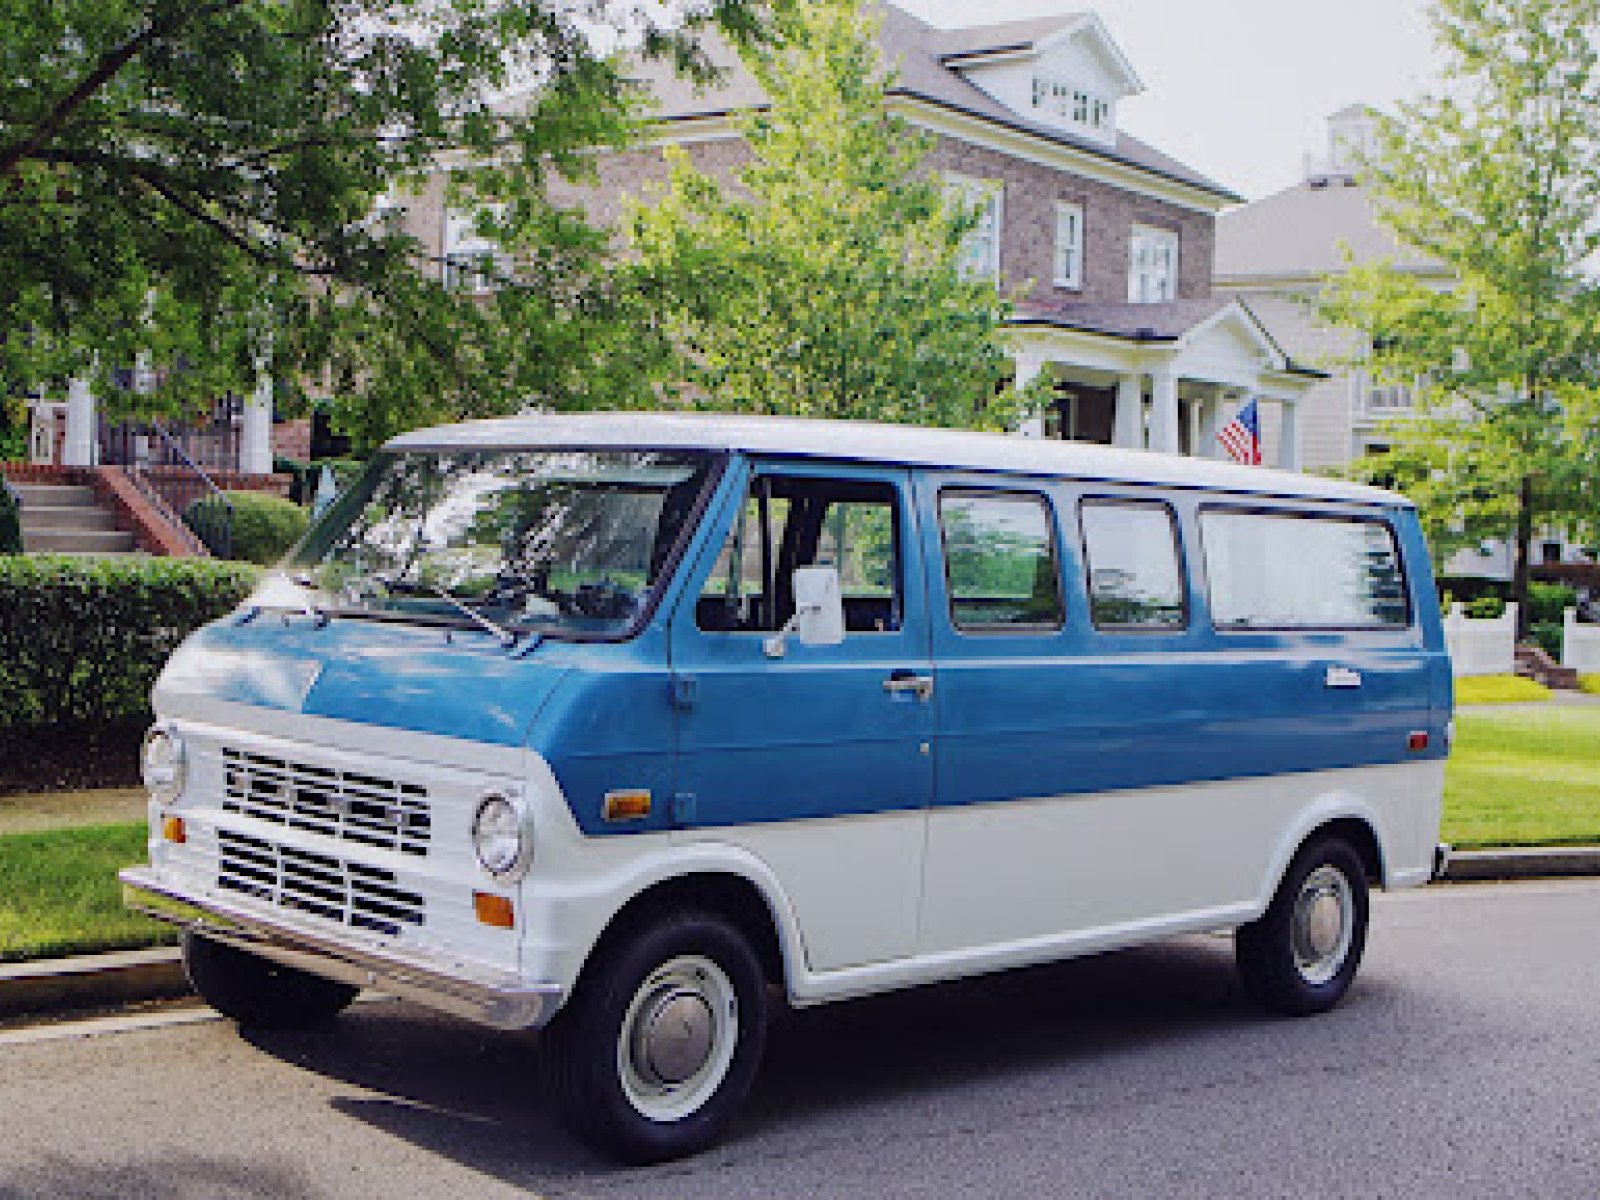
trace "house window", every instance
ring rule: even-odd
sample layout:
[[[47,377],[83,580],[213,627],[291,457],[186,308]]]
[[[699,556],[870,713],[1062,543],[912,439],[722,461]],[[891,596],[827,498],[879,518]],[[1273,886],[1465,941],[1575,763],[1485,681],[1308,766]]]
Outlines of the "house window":
[[[998,279],[1000,268],[1000,245],[1003,189],[1000,183],[950,175],[946,182],[946,195],[976,211],[977,223],[967,234],[959,265],[962,274],[968,278]]]
[[[1032,79],[1032,108],[1062,122],[1090,132],[1105,133],[1111,125],[1112,106],[1109,100],[1095,93],[1046,74],[1035,74]]]
[[[476,294],[494,291],[511,272],[512,262],[496,243],[479,234],[475,214],[451,211],[446,214],[443,251],[440,261],[442,280],[447,288]],[[498,218],[502,212],[501,206],[491,205],[486,210],[493,217]]]
[[[1176,299],[1179,239],[1177,232],[1143,225],[1133,225],[1130,252],[1129,301],[1135,303],[1157,303]]]
[[[1084,237],[1083,209],[1080,204],[1060,202],[1056,206],[1056,229],[1054,271],[1054,282],[1057,287],[1077,289],[1082,288],[1082,268]]]

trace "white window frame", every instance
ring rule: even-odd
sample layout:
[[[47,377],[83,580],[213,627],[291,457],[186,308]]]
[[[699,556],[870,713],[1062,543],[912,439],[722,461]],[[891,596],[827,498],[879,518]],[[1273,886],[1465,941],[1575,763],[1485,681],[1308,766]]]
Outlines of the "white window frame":
[[[981,179],[949,173],[945,178],[946,194],[960,197],[969,204],[987,211],[980,215],[979,225],[968,233],[963,249],[962,269],[967,278],[992,279],[998,284],[1001,277],[1003,232],[1004,188],[1002,181]],[[980,259],[975,249],[986,242],[987,250]]]
[[[1130,237],[1129,282],[1129,303],[1160,303],[1177,299],[1180,244],[1179,231],[1141,224],[1133,224]]]
[[[1058,201],[1055,206],[1055,239],[1053,263],[1054,283],[1056,287],[1078,290],[1082,289],[1084,245],[1084,210],[1081,203]]]
[[[1047,72],[1034,72],[1031,82],[1031,99],[1033,108],[1064,125],[1102,136],[1108,132],[1112,123],[1113,105],[1109,98],[1099,93],[1074,84]]]

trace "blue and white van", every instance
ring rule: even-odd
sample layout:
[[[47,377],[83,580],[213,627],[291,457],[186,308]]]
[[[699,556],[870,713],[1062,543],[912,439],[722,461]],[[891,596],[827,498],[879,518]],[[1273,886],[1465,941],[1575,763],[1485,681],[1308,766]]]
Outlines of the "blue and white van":
[[[122,873],[130,905],[182,925],[189,977],[210,1004],[246,1025],[291,1026],[329,1018],[369,986],[501,1029],[540,1028],[562,1112],[582,1135],[625,1160],[659,1159],[704,1147],[726,1126],[756,1074],[771,1003],[805,1006],[1203,931],[1234,930],[1242,979],[1269,1008],[1298,1015],[1332,1007],[1351,984],[1367,934],[1368,888],[1421,885],[1436,871],[1443,770],[1451,733],[1452,683],[1425,545],[1411,504],[1382,489],[1215,462],[987,435],[781,419],[617,414],[515,418],[417,432],[394,440],[242,609],[189,638],[161,675],[143,765],[151,796],[150,865]]]

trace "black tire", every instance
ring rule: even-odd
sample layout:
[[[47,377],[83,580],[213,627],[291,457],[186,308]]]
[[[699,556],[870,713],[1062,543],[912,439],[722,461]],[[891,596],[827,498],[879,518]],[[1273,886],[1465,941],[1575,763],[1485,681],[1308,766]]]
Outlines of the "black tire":
[[[1265,915],[1235,932],[1237,969],[1248,992],[1268,1009],[1288,1016],[1306,1016],[1330,1010],[1344,997],[1359,967],[1367,935],[1369,908],[1368,886],[1361,858],[1349,843],[1335,835],[1310,841],[1295,855]],[[1326,921],[1321,927],[1324,935],[1320,944],[1311,930],[1313,907],[1324,903],[1323,913],[1330,912],[1323,900],[1336,906],[1341,913],[1336,936],[1328,937]],[[1317,951],[1330,941],[1325,954],[1318,958]],[[1337,891],[1344,887],[1348,906]]]
[[[242,1027],[280,1030],[305,1028],[330,1020],[353,1002],[360,989],[274,963],[228,945],[186,931],[183,943],[184,968],[192,987],[212,1008],[238,1022]]]
[[[664,919],[603,946],[585,970],[575,992],[544,1032],[543,1064],[548,1088],[563,1123],[580,1139],[608,1157],[631,1164],[646,1164],[689,1155],[708,1147],[722,1135],[741,1106],[759,1069],[768,1021],[766,983],[760,963],[742,931],[714,913],[690,912]],[[699,1071],[676,1084],[642,1079],[646,1068],[629,1065],[653,1061],[642,1049],[633,1053],[623,1048],[625,1026],[643,1039],[643,1029],[659,1027],[669,995],[689,995],[688,1006],[704,1005],[708,1050]],[[647,1112],[639,1104],[693,1105],[682,1113]],[[659,1098],[633,1099],[647,1082],[661,1087]],[[697,984],[684,964],[709,963]],[[671,992],[672,979],[689,980],[686,990]],[[710,1003],[711,996],[724,997],[724,1004]],[[731,1021],[710,1014],[731,1012]]]

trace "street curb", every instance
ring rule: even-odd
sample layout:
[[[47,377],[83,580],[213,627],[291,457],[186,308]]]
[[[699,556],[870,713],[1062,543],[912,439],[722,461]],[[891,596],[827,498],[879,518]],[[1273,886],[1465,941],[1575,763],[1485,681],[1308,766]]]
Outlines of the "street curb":
[[[1503,848],[1481,850],[1455,850],[1451,852],[1444,877],[1444,882],[1466,882],[1600,876],[1600,845],[1563,847]]]
[[[67,1009],[109,1006],[180,997],[191,993],[183,971],[180,951],[175,948],[160,948],[0,965],[0,1017],[46,1014]]]
[[[183,997],[191,994],[177,947],[90,955],[12,964],[0,964],[0,1017],[40,1015],[79,1008],[103,1007]],[[1600,846],[1574,846],[1452,851],[1442,883],[1477,882],[1600,876]]]

